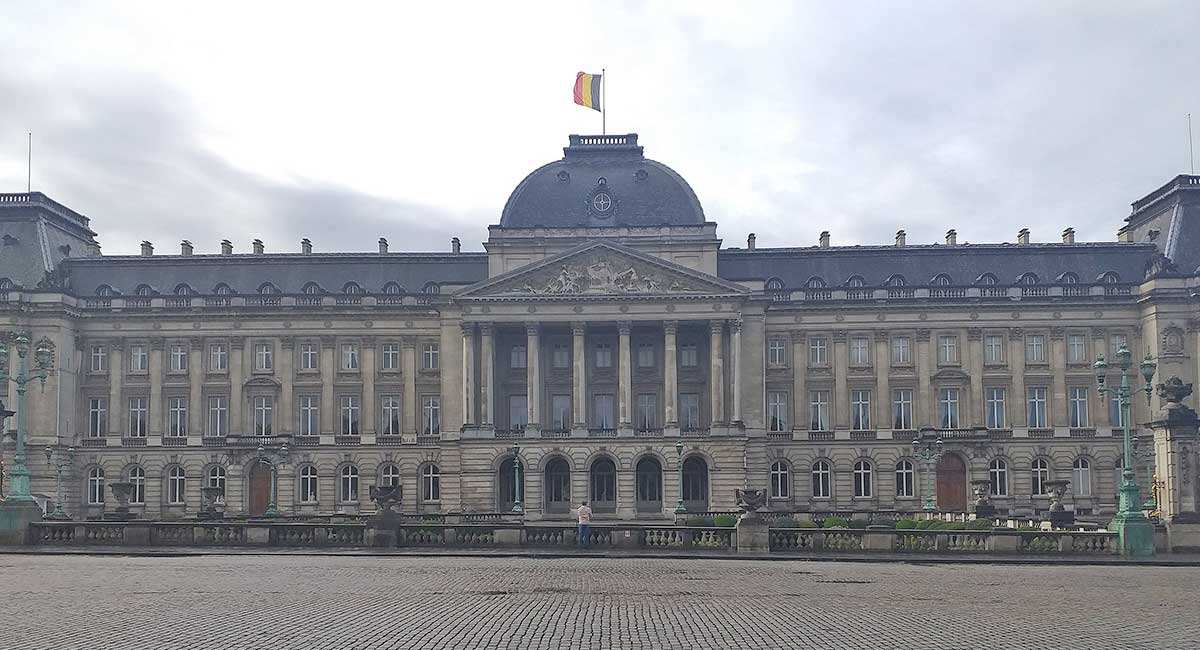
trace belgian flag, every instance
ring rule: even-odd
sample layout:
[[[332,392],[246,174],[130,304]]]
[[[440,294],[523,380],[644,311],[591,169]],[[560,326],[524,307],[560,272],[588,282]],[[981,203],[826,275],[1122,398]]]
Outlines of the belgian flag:
[[[578,72],[576,78],[574,88],[574,103],[598,111],[602,111],[601,104],[601,83],[603,74],[589,74],[582,72]]]

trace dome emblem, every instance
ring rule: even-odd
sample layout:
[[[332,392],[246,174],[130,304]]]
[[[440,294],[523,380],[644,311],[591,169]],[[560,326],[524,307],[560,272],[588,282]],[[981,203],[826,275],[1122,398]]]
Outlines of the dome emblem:
[[[618,209],[617,200],[612,194],[605,177],[599,177],[596,185],[587,195],[584,204],[592,218],[606,221],[612,218]]]
[[[592,198],[592,206],[598,213],[606,213],[612,208],[612,201],[610,195],[605,192],[599,192]]]

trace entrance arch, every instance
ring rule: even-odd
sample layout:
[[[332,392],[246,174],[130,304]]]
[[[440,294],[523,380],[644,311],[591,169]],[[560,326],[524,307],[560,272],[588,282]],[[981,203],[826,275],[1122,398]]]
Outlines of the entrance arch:
[[[936,498],[938,511],[966,512],[967,508],[967,488],[966,465],[962,458],[958,454],[947,453],[938,461],[936,473]]]
[[[270,499],[271,485],[271,467],[261,462],[255,462],[250,469],[248,478],[249,494],[249,500],[248,509],[250,516],[262,516],[266,513]]]

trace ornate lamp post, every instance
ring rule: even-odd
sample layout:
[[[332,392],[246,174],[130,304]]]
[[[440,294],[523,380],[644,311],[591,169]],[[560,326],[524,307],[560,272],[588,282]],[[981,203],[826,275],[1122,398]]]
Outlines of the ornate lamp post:
[[[514,504],[512,510],[513,513],[519,514],[523,513],[522,493],[521,467],[519,453],[519,443],[514,442],[511,451],[513,455]]]
[[[277,468],[286,462],[289,456],[289,448],[285,442],[277,449],[270,449],[260,444],[256,451],[259,462],[267,464],[271,471],[271,483],[269,495],[269,501],[264,516],[269,517],[279,516],[277,504]]]
[[[682,440],[677,440],[675,447],[677,455],[678,500],[674,512],[677,515],[685,514],[687,511],[684,501],[683,496],[684,481],[683,476],[683,464],[682,459],[683,445]]]
[[[55,506],[52,512],[48,513],[45,518],[51,520],[70,520],[70,515],[64,510],[65,494],[65,485],[63,479],[65,473],[73,465],[75,450],[72,446],[64,449],[47,446],[45,450],[47,464],[56,467],[56,491]]]
[[[11,477],[11,487],[7,500],[33,502],[30,490],[30,473],[26,463],[26,447],[28,412],[26,398],[26,385],[34,380],[41,381],[43,388],[53,364],[52,352],[49,346],[41,342],[34,352],[35,369],[30,373],[28,366],[30,347],[29,333],[23,332],[14,334],[10,334],[7,341],[0,341],[0,379],[13,382],[16,386],[18,398],[16,444],[12,468],[9,473]],[[18,359],[16,376],[9,371],[9,343],[16,349]],[[1,403],[0,410],[4,410]]]
[[[1112,387],[1106,385],[1108,366],[1102,354],[1094,364],[1098,393],[1102,396],[1112,395],[1118,402],[1123,424],[1123,444],[1124,460],[1118,510],[1110,525],[1118,534],[1118,548],[1123,556],[1149,556],[1154,554],[1153,527],[1142,511],[1139,487],[1136,482],[1133,466],[1132,409],[1132,396],[1134,392],[1131,379],[1132,355],[1124,344],[1117,350],[1115,365],[1120,371],[1120,386]],[[1148,352],[1139,368],[1145,384],[1140,390],[1144,392],[1149,405],[1152,389],[1152,381],[1157,367]]]
[[[924,478],[923,482],[927,487],[923,501],[923,509],[927,512],[932,512],[936,510],[935,486],[930,480],[933,473],[930,469],[935,468],[940,459],[944,454],[944,441],[939,437],[934,440],[927,440],[919,436],[913,439],[912,447],[914,456],[922,461],[925,466]]]

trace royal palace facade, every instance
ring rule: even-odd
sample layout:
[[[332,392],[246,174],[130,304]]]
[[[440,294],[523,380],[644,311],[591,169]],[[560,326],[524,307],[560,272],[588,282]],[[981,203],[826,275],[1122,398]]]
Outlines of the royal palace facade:
[[[373,253],[317,253],[305,238],[298,253],[270,253],[260,240],[243,253],[224,240],[220,254],[196,255],[189,241],[167,256],[145,241],[140,256],[103,256],[87,218],[37,193],[0,195],[0,320],[53,348],[54,368],[43,388],[31,384],[26,404],[34,492],[53,496],[57,470],[40,451],[49,446],[76,450],[65,473],[67,510],[76,517],[99,517],[113,502],[106,483],[130,481],[134,510],[148,517],[192,517],[201,507],[201,486],[223,487],[228,515],[263,513],[275,482],[279,510],[294,515],[373,512],[367,486],[399,482],[405,512],[509,512],[518,493],[529,519],[568,517],[570,504],[589,499],[600,518],[668,519],[681,499],[689,512],[732,510],[737,487],[765,488],[773,509],[801,511],[916,511],[932,496],[941,510],[966,511],[970,481],[988,479],[995,506],[1017,516],[1046,510],[1046,480],[1071,479],[1069,505],[1082,515],[1110,515],[1115,508],[1122,426],[1119,411],[1097,394],[1092,363],[1122,346],[1156,357],[1160,375],[1197,380],[1200,177],[1180,176],[1134,204],[1114,242],[1078,243],[1069,228],[1055,243],[1033,243],[1026,229],[1010,244],[959,244],[952,229],[943,244],[908,244],[902,230],[889,245],[833,246],[828,232],[810,247],[725,247],[689,185],[669,167],[646,158],[632,135],[572,136],[562,158],[532,171],[515,189],[479,252],[413,253],[391,252],[384,238]],[[1132,421],[1139,430],[1158,404],[1138,399]],[[1154,459],[1139,452],[1139,479],[1148,486]],[[933,448],[940,439],[940,458],[915,453],[913,440]],[[12,384],[5,405],[19,403]]]

